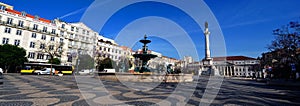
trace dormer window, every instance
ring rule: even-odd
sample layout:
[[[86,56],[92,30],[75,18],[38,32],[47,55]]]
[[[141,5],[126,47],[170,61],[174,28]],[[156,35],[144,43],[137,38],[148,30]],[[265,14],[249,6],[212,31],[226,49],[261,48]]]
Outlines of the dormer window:
[[[50,21],[52,22],[50,23],[55,24],[55,21],[53,20]]]
[[[24,11],[23,11],[20,13],[22,14],[20,15],[25,17],[27,13]]]
[[[0,10],[5,10],[6,8],[6,6],[0,5]]]
[[[35,20],[39,20],[39,16],[36,15],[34,18]]]

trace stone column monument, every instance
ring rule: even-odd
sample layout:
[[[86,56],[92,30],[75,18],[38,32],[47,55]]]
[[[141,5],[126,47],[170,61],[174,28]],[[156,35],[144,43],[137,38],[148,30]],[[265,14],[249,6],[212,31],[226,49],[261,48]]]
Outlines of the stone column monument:
[[[208,22],[205,22],[205,29],[204,33],[205,37],[205,55],[204,64],[208,66],[211,66],[212,64],[212,58],[210,56],[210,46],[209,37],[210,33],[208,29]]]
[[[208,22],[205,22],[205,28],[204,32],[205,38],[205,57],[202,62],[203,62],[203,67],[200,67],[199,71],[199,75],[207,75],[220,76],[219,72],[213,65],[213,61],[211,57],[210,46],[209,36],[210,34],[208,27]]]

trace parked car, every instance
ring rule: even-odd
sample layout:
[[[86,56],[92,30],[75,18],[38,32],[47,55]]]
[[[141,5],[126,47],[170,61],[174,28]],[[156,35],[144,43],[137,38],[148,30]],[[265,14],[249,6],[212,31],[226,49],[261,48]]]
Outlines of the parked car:
[[[104,72],[109,73],[115,73],[116,72],[115,69],[104,69]]]
[[[3,74],[3,71],[1,67],[0,69],[0,73]]]
[[[50,74],[51,70],[51,68],[44,68],[40,70],[35,70],[34,73],[38,75],[46,74]],[[53,67],[52,69],[52,73],[54,76],[55,72],[55,69]]]
[[[92,74],[94,71],[94,69],[85,69],[78,72],[80,73],[78,74],[83,75]]]
[[[0,70],[0,84],[3,84],[3,72],[1,67]]]

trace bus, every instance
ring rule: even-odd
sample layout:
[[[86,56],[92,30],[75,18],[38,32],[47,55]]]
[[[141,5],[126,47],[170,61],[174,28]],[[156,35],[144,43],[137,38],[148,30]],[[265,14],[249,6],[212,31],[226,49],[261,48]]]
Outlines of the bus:
[[[39,63],[24,63],[23,68],[21,70],[21,74],[34,74],[35,69],[36,70],[40,70],[44,68],[51,68],[51,64]],[[56,65],[52,64],[52,68],[56,69],[55,70],[55,74],[61,73],[64,74],[69,74],[69,75],[73,74],[74,71],[74,67],[73,66],[61,65]]]
[[[55,65],[54,67],[56,71],[57,69],[57,73],[55,74],[60,73],[61,73],[65,75],[66,74],[72,75],[74,71],[74,67],[73,66],[59,65]]]

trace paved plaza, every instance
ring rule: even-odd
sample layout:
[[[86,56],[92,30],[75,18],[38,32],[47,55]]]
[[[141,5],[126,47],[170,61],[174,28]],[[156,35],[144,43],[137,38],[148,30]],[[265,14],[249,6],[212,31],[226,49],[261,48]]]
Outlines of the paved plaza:
[[[201,100],[203,96],[206,89],[215,89],[219,90],[218,94],[214,100],[213,100],[211,105],[300,105],[300,88],[294,87],[269,86],[264,83],[251,80],[239,79],[232,79],[226,78],[222,81],[222,85],[220,89],[212,87],[207,87],[208,81],[208,77],[201,77],[196,81],[188,83],[128,83],[112,81],[104,81],[92,76],[67,76],[62,77],[45,75],[41,76],[33,75],[5,74],[4,77],[4,84],[0,85],[0,106],[18,106],[22,105],[25,106],[38,105],[42,106],[47,105],[56,105],[67,106],[72,105],[76,106],[89,105],[183,105],[182,103],[186,103],[185,105],[199,105],[201,101],[205,103],[210,100]],[[207,93],[213,95],[215,92],[209,92]],[[147,89],[147,88],[155,87],[151,89]],[[193,96],[189,95],[190,92]]]

